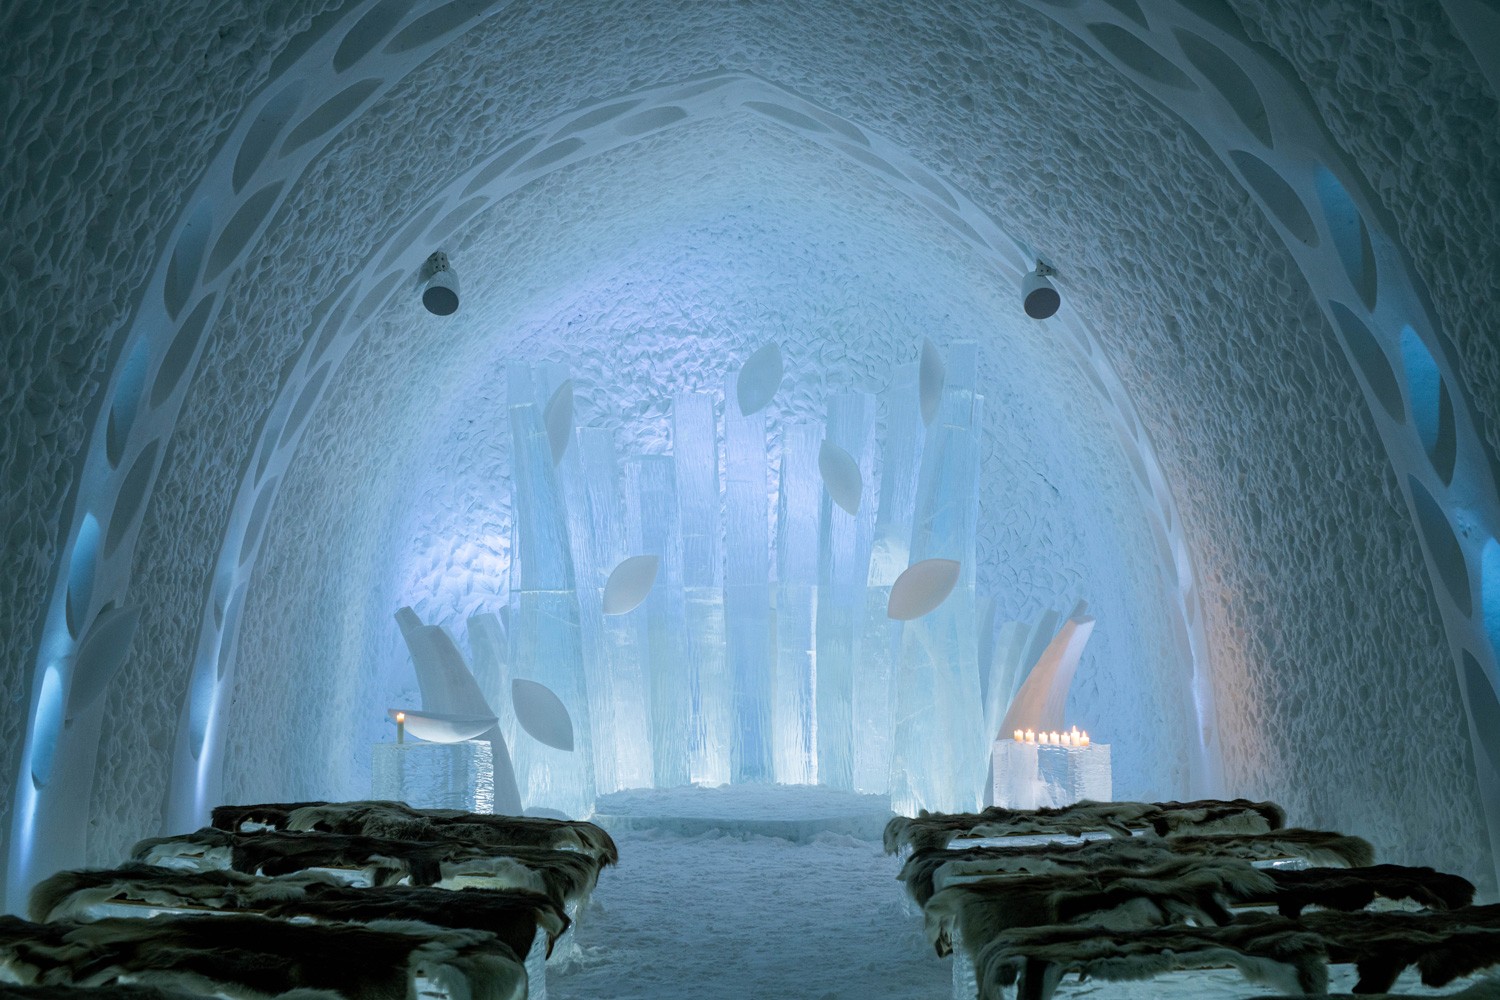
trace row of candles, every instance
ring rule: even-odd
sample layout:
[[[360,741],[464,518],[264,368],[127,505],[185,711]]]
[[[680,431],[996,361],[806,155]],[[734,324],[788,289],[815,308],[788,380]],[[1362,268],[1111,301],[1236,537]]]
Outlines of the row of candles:
[[[1078,747],[1090,746],[1090,739],[1086,731],[1080,732],[1076,726],[1068,732],[1036,732],[1030,729],[1018,729],[1013,732],[1013,740],[1018,743]]]

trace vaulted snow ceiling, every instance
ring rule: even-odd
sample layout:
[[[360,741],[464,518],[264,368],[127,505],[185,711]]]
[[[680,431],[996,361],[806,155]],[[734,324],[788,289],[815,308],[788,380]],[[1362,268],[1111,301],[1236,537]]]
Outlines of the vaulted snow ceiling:
[[[1378,5],[1230,0],[685,4],[394,0],[246,5],[189,1],[13,11],[0,27],[3,92],[4,512],[0,760],[12,788],[0,802],[10,908],[28,883],[62,865],[115,857],[134,838],[195,823],[214,800],[367,795],[368,751],[391,693],[414,686],[390,612],[404,603],[452,627],[500,602],[510,531],[507,365],[560,362],[575,380],[579,424],[611,428],[622,451],[669,452],[672,394],[722,390],[726,374],[769,339],[781,343],[789,374],[771,408],[775,421],[819,420],[829,392],[881,389],[922,346],[977,342],[985,415],[978,587],[1017,621],[1086,599],[1099,622],[1072,705],[1115,745],[1118,795],[1163,798],[1219,793],[1279,799],[1300,824],[1372,833],[1385,860],[1444,864],[1492,884],[1499,849],[1500,435],[1500,76],[1481,54],[1500,29],[1494,0]],[[420,308],[417,269],[432,250],[447,250],[464,283],[461,312],[440,320]],[[1056,266],[1065,309],[1044,323],[1020,313],[1017,280],[1039,257]],[[119,668],[107,650],[136,612],[140,623]]]

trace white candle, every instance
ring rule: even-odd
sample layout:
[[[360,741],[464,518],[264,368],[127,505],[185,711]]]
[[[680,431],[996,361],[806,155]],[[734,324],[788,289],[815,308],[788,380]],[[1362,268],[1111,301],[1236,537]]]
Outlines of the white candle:
[[[1019,743],[1024,741],[1024,734],[1022,729],[1018,729],[1014,731],[1013,737],[1014,741]]]
[[[404,743],[404,732],[405,712],[396,712],[397,734],[397,744]]]
[[[1036,737],[1034,731],[1030,729],[1025,730],[1025,739],[1027,743],[1036,743]]]

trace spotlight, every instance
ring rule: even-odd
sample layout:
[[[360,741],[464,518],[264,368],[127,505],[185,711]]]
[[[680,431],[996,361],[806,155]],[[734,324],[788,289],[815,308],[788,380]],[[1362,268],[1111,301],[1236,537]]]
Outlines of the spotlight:
[[[422,271],[423,282],[422,303],[434,315],[445,316],[455,313],[459,306],[459,280],[445,253],[439,251],[431,254],[424,264]]]
[[[1036,268],[1025,275],[1021,284],[1024,310],[1028,316],[1034,319],[1046,319],[1055,314],[1060,306],[1060,295],[1048,278],[1056,273],[1055,269],[1038,260]]]

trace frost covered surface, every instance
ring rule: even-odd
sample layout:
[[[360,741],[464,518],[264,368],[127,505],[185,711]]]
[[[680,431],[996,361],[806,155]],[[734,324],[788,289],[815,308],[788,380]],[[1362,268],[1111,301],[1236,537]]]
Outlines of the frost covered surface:
[[[898,144],[1064,268],[1068,301],[1094,323],[1154,442],[1195,551],[1230,791],[1279,797],[1302,822],[1365,830],[1391,861],[1438,860],[1472,875],[1483,866],[1483,832],[1458,689],[1416,535],[1358,386],[1294,262],[1261,212],[1180,120],[1034,10],[996,4],[698,5],[654,11],[622,2],[511,4],[428,61],[362,114],[332,123],[331,148],[287,189],[288,204],[237,259],[176,429],[160,441],[167,464],[146,506],[128,594],[145,612],[128,664],[111,685],[88,818],[95,861],[154,829],[217,542],[286,368],[310,342],[314,304],[400,240],[399,213],[515,134],[585,103],[730,67],[757,73]],[[1089,598],[1101,622],[1074,699],[1082,723],[1116,747],[1121,794],[1174,794],[1192,731],[1184,666],[1171,650],[1166,577],[1093,391],[1039,327],[1015,321],[1014,289],[928,212],[759,118],[726,116],[545,177],[453,230],[448,246],[469,290],[464,312],[439,328],[405,299],[374,317],[311,419],[301,455],[286,479],[252,589],[229,716],[228,788],[239,798],[363,794],[384,695],[411,686],[388,614],[404,602],[449,625],[492,605],[506,547],[503,363],[514,358],[567,360],[577,368],[583,420],[610,420],[621,444],[647,452],[668,447],[661,403],[673,389],[712,385],[724,361],[780,336],[795,380],[778,404],[784,416],[817,416],[826,392],[876,383],[925,338],[979,340],[987,416],[981,582],[1011,618]],[[229,4],[82,7],[0,20],[0,61],[19,83],[2,96],[0,312],[7,320],[0,433],[6,569],[0,595],[0,770],[15,778],[39,627],[69,516],[102,498],[69,495],[128,318],[199,175],[243,107],[280,71],[291,38],[349,27],[310,4],[278,3],[251,17]],[[1492,464],[1500,442],[1496,297],[1476,294],[1496,272],[1495,104],[1438,7],[1234,2],[1240,28],[1300,74],[1328,129],[1383,203],[1381,222],[1405,245],[1455,348],[1489,451],[1464,460]]]

